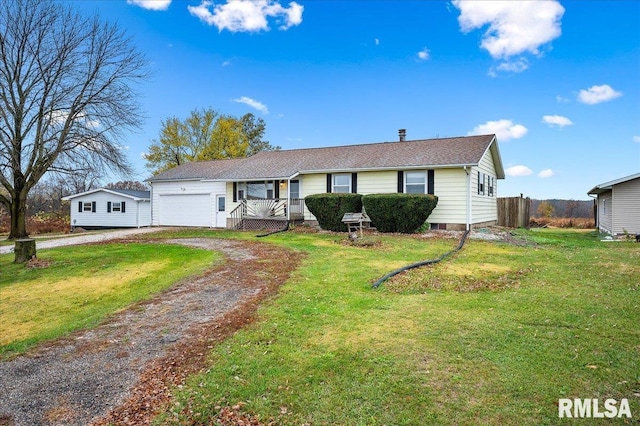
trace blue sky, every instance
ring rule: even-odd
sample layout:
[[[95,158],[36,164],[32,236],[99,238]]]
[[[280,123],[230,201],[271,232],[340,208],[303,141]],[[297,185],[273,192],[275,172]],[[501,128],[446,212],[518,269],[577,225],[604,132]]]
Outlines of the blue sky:
[[[193,109],[208,108],[237,116],[251,112],[267,121],[266,140],[285,149],[390,141],[397,140],[398,129],[407,128],[407,140],[414,139],[496,133],[507,177],[499,183],[499,196],[525,195],[534,198],[588,199],[586,192],[597,184],[640,172],[640,1],[378,1],[169,0],[72,1],[85,12],[95,12],[124,29],[151,63],[153,77],[140,87],[142,108],[147,118],[141,131],[126,137],[125,147],[141,181],[149,176],[142,156],[159,133],[162,121],[170,117],[185,118]]]

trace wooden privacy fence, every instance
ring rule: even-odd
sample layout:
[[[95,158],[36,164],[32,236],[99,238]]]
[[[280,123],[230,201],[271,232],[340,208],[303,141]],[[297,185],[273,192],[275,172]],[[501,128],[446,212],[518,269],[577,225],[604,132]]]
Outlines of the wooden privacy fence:
[[[498,225],[501,226],[516,228],[528,228],[530,219],[530,198],[516,197],[497,198],[498,221]]]

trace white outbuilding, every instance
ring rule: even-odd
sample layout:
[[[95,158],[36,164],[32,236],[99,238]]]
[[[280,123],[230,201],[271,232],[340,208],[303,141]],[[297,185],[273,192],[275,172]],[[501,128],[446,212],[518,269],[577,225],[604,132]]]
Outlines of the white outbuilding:
[[[101,188],[61,198],[70,202],[70,219],[72,228],[79,227],[87,229],[112,228],[139,228],[151,225],[151,214],[150,191],[144,191]]]

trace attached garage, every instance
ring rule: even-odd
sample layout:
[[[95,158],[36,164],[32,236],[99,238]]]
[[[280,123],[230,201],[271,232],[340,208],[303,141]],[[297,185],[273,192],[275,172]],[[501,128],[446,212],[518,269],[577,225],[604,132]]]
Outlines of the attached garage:
[[[159,214],[159,225],[164,226],[185,226],[208,227],[212,226],[212,203],[210,194],[163,194],[158,197],[160,203]]]

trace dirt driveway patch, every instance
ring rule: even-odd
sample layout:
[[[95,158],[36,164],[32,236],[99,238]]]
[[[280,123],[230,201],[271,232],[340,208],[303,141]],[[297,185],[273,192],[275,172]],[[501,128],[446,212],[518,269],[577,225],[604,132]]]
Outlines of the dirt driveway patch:
[[[224,252],[226,259],[222,264],[200,275],[182,280],[165,292],[115,315],[101,326],[40,347],[22,356],[0,363],[0,425],[101,425],[112,424],[133,425],[148,424],[153,415],[171,399],[171,387],[182,383],[186,376],[204,368],[207,353],[214,345],[254,319],[258,304],[277,290],[299,264],[301,254],[263,243],[200,238],[172,240],[168,242]]]

